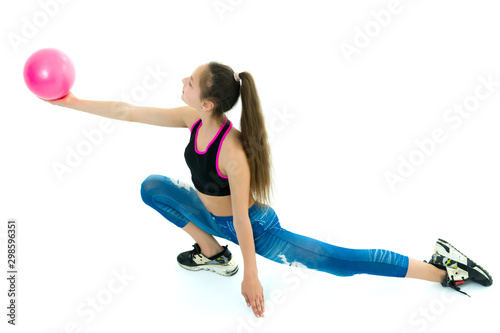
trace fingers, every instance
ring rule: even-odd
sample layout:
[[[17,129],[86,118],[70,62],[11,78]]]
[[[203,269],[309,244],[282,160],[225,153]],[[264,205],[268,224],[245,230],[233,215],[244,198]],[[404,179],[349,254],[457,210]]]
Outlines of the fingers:
[[[261,297],[257,297],[253,300],[252,305],[252,309],[256,317],[264,317],[264,311],[265,313],[264,304],[264,299],[262,295]]]
[[[252,311],[253,311],[256,317],[264,317],[265,308],[265,304],[264,297],[263,295],[258,296],[258,295],[251,299],[250,301],[246,294],[243,294],[244,297],[247,304],[247,307],[252,307]]]
[[[249,280],[251,281],[245,280],[242,283],[242,288],[241,293],[245,299],[248,308],[251,306],[253,312],[257,318],[264,317],[265,308],[264,306],[265,301],[264,300],[263,289],[259,282],[255,283],[255,281]]]

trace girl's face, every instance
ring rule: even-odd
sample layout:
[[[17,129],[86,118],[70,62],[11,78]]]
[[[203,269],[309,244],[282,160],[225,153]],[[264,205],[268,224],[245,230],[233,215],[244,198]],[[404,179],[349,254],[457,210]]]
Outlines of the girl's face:
[[[183,86],[183,90],[181,98],[185,103],[199,110],[201,109],[202,104],[200,100],[200,94],[199,79],[202,72],[207,69],[207,65],[201,65],[193,72],[191,76],[186,78],[182,79]]]

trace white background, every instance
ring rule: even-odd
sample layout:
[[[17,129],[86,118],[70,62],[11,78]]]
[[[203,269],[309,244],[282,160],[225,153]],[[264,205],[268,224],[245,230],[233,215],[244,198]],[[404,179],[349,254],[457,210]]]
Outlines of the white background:
[[[258,256],[258,267],[267,307],[266,318],[256,320],[240,293],[243,271],[228,279],[209,272],[188,273],[176,264],[177,253],[191,249],[193,240],[141,201],[140,184],[149,174],[163,174],[189,182],[190,176],[182,155],[189,131],[116,121],[78,165],[58,178],[52,165],[65,162],[69,150],[85,144],[85,131],[95,133],[103,118],[41,102],[26,88],[22,76],[24,62],[36,50],[52,46],[65,52],[74,61],[77,77],[72,92],[81,99],[118,101],[135,91],[134,104],[161,107],[181,106],[182,78],[190,76],[198,65],[215,60],[254,75],[270,132],[274,166],[275,193],[273,205],[285,229],[345,247],[389,249],[420,260],[430,259],[437,237],[445,238],[497,277],[500,170],[499,148],[500,61],[498,6],[491,1],[400,1],[391,17],[385,16],[391,1],[231,1],[227,0],[155,1],[28,1],[4,2],[0,11],[1,33],[0,91],[2,99],[0,127],[1,167],[0,179],[1,267],[6,272],[6,220],[17,218],[19,230],[18,326],[6,325],[7,283],[2,279],[0,296],[2,331],[57,333],[64,332],[237,332],[314,331],[341,332],[436,332],[448,329],[470,332],[478,327],[497,327],[499,289],[468,283],[463,288],[472,298],[429,282],[361,275],[348,278],[283,266]],[[454,129],[443,117],[449,109],[473,97],[482,77],[498,83],[491,93]],[[411,155],[423,162],[392,191],[384,175],[387,171],[397,175],[401,157],[408,160]],[[447,138],[428,155],[419,154],[415,140],[430,139],[435,128],[444,131]],[[156,88],[137,95],[150,68],[165,73]],[[220,244],[228,246],[243,269],[240,247],[222,239]],[[228,115],[239,128],[240,102]],[[113,279],[122,271],[131,278],[123,286]],[[347,58],[340,46],[349,44],[358,51]],[[91,298],[98,299],[99,312],[88,305]],[[366,28],[371,36],[361,35]]]

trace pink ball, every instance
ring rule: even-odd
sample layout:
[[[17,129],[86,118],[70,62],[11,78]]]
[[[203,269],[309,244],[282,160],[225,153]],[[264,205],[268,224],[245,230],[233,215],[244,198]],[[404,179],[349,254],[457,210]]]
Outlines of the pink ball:
[[[71,89],[74,83],[76,75],[74,65],[68,56],[61,51],[53,48],[45,48],[37,51],[30,56],[27,60],[24,67],[24,81],[32,93],[41,98],[47,100],[56,100],[66,95]]]

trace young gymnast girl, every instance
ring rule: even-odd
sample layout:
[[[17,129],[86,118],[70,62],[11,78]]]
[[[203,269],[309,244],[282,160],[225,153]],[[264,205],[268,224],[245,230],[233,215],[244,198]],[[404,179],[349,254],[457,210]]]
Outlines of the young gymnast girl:
[[[271,188],[271,156],[262,112],[254,80],[249,72],[236,73],[228,66],[214,61],[197,67],[192,75],[183,79],[182,99],[188,106],[167,109],[137,106],[122,102],[91,101],[78,99],[70,92],[63,98],[50,103],[114,119],[170,127],[182,127],[190,130],[191,136],[183,154],[191,172],[193,187],[178,180],[160,175],[151,175],[144,180],[141,187],[141,195],[144,202],[157,211],[165,218],[189,234],[195,240],[194,249],[179,254],[177,260],[180,266],[189,270],[208,270],[224,276],[234,275],[239,269],[227,246],[221,246],[213,236],[224,238],[240,246],[244,265],[244,271],[241,292],[247,304],[258,318],[264,316],[264,301],[263,288],[258,278],[256,254],[278,263],[321,271],[340,276],[351,276],[355,274],[369,274],[382,276],[420,279],[440,283],[458,290],[460,285],[469,279],[485,286],[492,285],[492,278],[487,272],[447,242],[439,238],[435,245],[435,251],[428,264],[394,252],[378,249],[351,249],[339,247],[288,231],[281,226],[278,217],[269,204]],[[240,96],[242,108],[240,130],[236,129],[225,115],[235,104]]]

